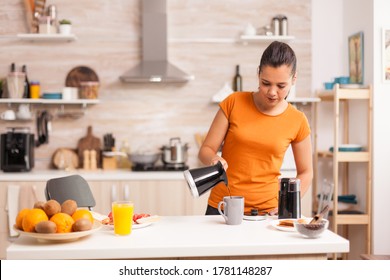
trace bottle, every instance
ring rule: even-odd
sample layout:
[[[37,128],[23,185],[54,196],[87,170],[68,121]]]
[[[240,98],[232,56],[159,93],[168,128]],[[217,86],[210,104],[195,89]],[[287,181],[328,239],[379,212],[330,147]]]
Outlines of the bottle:
[[[131,169],[131,163],[128,158],[128,156],[124,156],[124,155],[119,158],[119,168],[124,169]],[[128,155],[129,153],[130,155],[130,148],[129,144],[127,140],[123,140],[122,143],[120,150],[120,152],[122,152]]]
[[[239,65],[236,65],[236,73],[233,80],[233,90],[236,91],[242,91],[242,76],[241,76],[239,71],[240,69],[239,70]]]
[[[25,73],[24,91],[23,98],[29,98],[30,96],[30,86],[27,75],[26,65],[23,65],[22,68],[22,72]]]
[[[288,20],[286,16],[282,16],[281,18],[281,22],[280,31],[281,29],[280,35],[285,36],[289,35],[288,34]]]
[[[279,17],[275,16],[274,18],[273,16],[272,22],[274,33],[273,35],[275,36],[279,36],[280,34],[280,24]]]

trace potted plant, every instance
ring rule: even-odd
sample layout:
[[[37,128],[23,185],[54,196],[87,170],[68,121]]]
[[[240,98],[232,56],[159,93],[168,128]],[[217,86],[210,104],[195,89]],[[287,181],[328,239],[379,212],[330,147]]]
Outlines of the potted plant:
[[[67,35],[71,33],[71,29],[72,25],[71,21],[66,19],[63,19],[59,21],[59,30],[60,34],[62,34]]]

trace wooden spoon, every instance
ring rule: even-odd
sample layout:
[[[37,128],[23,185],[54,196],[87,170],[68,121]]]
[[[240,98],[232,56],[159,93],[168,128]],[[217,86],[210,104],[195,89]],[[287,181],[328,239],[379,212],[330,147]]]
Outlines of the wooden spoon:
[[[326,205],[321,211],[319,214],[315,215],[311,221],[310,220],[309,224],[314,224],[319,223],[322,219],[324,215],[329,209],[329,205]]]

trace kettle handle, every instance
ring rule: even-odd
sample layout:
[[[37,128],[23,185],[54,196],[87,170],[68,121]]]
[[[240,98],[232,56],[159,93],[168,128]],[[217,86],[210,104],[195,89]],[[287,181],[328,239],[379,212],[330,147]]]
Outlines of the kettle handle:
[[[174,138],[170,138],[170,145],[171,155],[171,159],[172,161],[176,161],[178,157],[178,149],[177,145],[180,144],[181,144],[180,137],[172,137]],[[176,144],[175,141],[175,140],[177,140]]]
[[[174,138],[170,138],[170,145],[171,147],[175,145],[174,141],[177,140],[178,143],[181,143],[181,141],[180,137],[172,137]]]

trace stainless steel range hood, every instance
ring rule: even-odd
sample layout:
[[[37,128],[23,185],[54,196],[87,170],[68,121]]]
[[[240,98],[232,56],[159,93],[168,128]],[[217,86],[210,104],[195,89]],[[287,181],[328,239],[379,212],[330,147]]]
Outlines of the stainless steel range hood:
[[[135,68],[131,69],[122,75],[120,78],[123,82],[131,83],[159,82],[163,83],[186,82],[194,79],[194,76],[187,74],[169,62],[167,58],[168,54],[167,45],[167,15],[166,0],[141,0],[142,18],[142,61]]]

